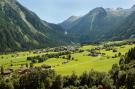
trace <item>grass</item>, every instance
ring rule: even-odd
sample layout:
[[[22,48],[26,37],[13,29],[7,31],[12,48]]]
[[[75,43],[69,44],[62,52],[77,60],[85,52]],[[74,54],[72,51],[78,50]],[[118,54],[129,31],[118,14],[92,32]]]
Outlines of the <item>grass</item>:
[[[85,71],[90,71],[91,69],[102,72],[107,72],[111,69],[113,64],[118,64],[119,62],[120,57],[119,59],[119,57],[115,58],[110,58],[116,54],[118,54],[120,51],[122,54],[126,54],[124,53],[126,52],[131,48],[135,46],[133,45],[124,45],[124,47],[117,47],[118,52],[114,53],[115,52],[102,50],[99,52],[106,53],[106,56],[102,56],[96,57],[87,56],[88,54],[88,52],[78,53],[72,54],[72,57],[76,58],[74,59],[76,60],[70,61],[70,62],[66,64],[62,64],[62,62],[65,60],[60,58],[56,59],[57,58],[50,59],[46,61],[43,63],[35,64],[35,66],[39,66],[43,64],[47,64],[53,66],[53,69],[59,74],[65,75],[69,75],[73,72],[74,72],[79,75]],[[93,46],[86,46],[84,47],[80,48],[82,49],[86,49],[84,50],[89,49],[95,47]],[[110,57],[108,60],[107,56],[111,56]]]
[[[42,63],[37,63],[33,65],[36,66],[40,66],[44,64],[51,65],[54,70],[59,74],[65,75],[69,75],[73,73],[71,72],[74,72],[79,75],[86,71],[89,71],[93,69],[94,70],[101,72],[108,72],[111,68],[113,64],[118,64],[120,58],[119,57],[115,58],[112,58],[113,55],[114,57],[114,55],[119,53],[120,51],[123,55],[124,54],[131,48],[135,47],[134,45],[125,45],[121,47],[114,47],[119,51],[117,52],[107,51],[103,49],[104,50],[100,50],[101,53],[105,53],[107,55],[103,56],[100,56],[96,57],[88,56],[89,52],[87,51],[86,50],[89,49],[96,47],[98,46],[89,45],[88,46],[84,46],[79,49],[81,49],[85,50],[83,53],[75,53],[70,56],[74,57],[74,60],[72,60],[65,64],[61,64],[67,59],[57,58],[53,58],[49,59],[46,61]],[[26,60],[27,56],[31,56],[42,55],[46,53],[37,54],[33,54],[32,52],[18,52],[20,53],[4,55],[0,55],[0,64],[7,68],[8,67],[12,64],[11,63],[13,64],[13,68],[16,69],[22,64],[30,63],[30,62]],[[50,52],[48,53],[52,53],[54,52]],[[100,46],[102,46],[101,44]],[[109,59],[108,57],[109,55]]]
[[[47,65],[51,64],[52,65],[54,70],[59,74],[65,75],[69,75],[73,73],[71,72],[74,72],[79,75],[85,71],[91,71],[89,70],[93,69],[97,71],[108,72],[108,70],[110,70],[112,65],[119,62],[119,59],[118,58],[114,59],[108,59],[105,57],[96,57],[86,56],[84,55],[88,53],[83,53],[81,54],[77,53],[72,55],[75,59],[76,60],[73,60],[66,64],[62,64],[62,62],[65,60],[61,59],[51,59],[43,63],[44,64],[49,64]],[[42,64],[41,62],[40,64],[36,64],[36,66],[38,66]]]
[[[83,46],[79,49],[86,50],[92,48],[98,47],[94,45],[86,45],[84,46]]]

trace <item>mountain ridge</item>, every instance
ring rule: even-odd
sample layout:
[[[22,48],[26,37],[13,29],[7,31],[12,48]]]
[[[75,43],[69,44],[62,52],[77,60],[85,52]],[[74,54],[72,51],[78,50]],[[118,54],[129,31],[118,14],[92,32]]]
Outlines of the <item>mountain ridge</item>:
[[[18,1],[14,0],[2,0],[0,3],[0,42],[1,40],[0,47],[0,52],[14,51],[25,50],[36,49],[41,48],[58,46],[71,44],[74,43],[96,42],[99,42],[109,40],[121,40],[131,38],[135,38],[134,34],[135,34],[133,27],[134,27],[134,19],[135,14],[133,13],[135,9],[134,10],[134,6],[129,9],[125,9],[121,8],[113,9],[108,8],[98,7],[90,11],[86,14],[83,16],[72,16],[63,22],[59,24],[56,24],[50,23],[41,19],[33,12],[29,10],[20,4]],[[130,34],[126,33],[130,31]]]
[[[69,35],[75,37],[73,38],[77,43],[80,42],[96,42],[101,41],[108,40],[108,37],[110,37],[110,40],[113,40],[111,39],[112,37],[108,36],[108,34],[112,34],[109,32],[116,31],[113,29],[117,29],[128,16],[133,12],[133,8],[127,9],[119,8],[115,9],[107,8],[98,7],[90,11],[86,14],[73,22],[69,23],[68,24],[66,27],[70,27],[71,28],[66,28],[67,31]],[[58,25],[62,26],[63,24],[64,23],[65,25],[67,21],[64,22],[60,24]]]
[[[50,25],[50,24],[40,19],[36,14],[24,7],[18,2],[15,0],[9,1],[11,0],[5,1],[7,0],[4,0],[0,2],[0,12],[1,16],[0,16],[2,23],[1,21],[0,26],[1,36],[0,41],[1,39],[0,48],[1,46],[0,51],[8,51],[21,50],[25,50],[39,48],[47,47],[58,46],[64,44],[68,43],[63,40],[65,40],[65,36],[63,35],[64,31],[63,29],[59,30],[53,29]],[[59,34],[60,35],[55,35],[55,34]],[[6,26],[9,25],[11,26]]]

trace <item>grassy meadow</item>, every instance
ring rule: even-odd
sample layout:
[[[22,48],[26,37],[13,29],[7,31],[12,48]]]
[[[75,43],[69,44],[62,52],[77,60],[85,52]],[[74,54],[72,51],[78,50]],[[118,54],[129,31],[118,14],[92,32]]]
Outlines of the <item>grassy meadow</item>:
[[[106,49],[98,50],[102,53],[106,53],[105,54],[104,56],[99,56],[95,57],[91,56],[88,56],[89,52],[86,50],[98,47],[102,47],[102,45],[88,45],[78,48],[85,51],[80,53],[74,53],[70,55],[74,58],[74,59],[65,64],[61,64],[66,60],[61,57],[59,58],[51,58],[41,63],[35,63],[34,66],[40,66],[44,64],[51,65],[52,69],[53,69],[59,74],[65,75],[69,75],[73,73],[74,72],[78,75],[79,75],[86,71],[86,72],[91,70],[95,70],[101,72],[108,72],[111,68],[113,64],[118,64],[119,62],[120,57],[112,58],[112,56],[114,56],[120,52],[121,52],[122,56],[123,55],[131,48],[135,47],[134,45],[130,45],[116,46],[113,48],[117,49],[117,52],[113,52],[112,50],[108,51],[104,50]],[[13,69],[17,69],[18,68],[23,64],[29,64],[30,62],[31,61],[27,61],[27,57],[30,56],[34,56],[46,54],[44,51],[44,53],[40,53],[34,54],[33,51],[27,52],[21,52],[15,53],[4,55],[0,55],[0,65],[3,65],[5,69],[6,68],[11,67],[12,64]],[[49,52],[50,54],[54,52]]]

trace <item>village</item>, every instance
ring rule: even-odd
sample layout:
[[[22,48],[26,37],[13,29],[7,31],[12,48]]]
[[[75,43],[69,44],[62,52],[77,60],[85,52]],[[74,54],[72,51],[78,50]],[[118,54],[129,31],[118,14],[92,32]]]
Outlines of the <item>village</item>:
[[[45,70],[54,69],[60,66],[61,65],[67,65],[71,62],[74,61],[79,62],[77,58],[74,56],[72,55],[77,54],[83,54],[85,51],[87,54],[81,56],[85,56],[96,57],[94,58],[99,57],[106,57],[107,59],[118,58],[123,55],[116,47],[124,48],[123,44],[124,45],[132,45],[130,46],[134,45],[134,42],[125,42],[123,43],[106,44],[100,44],[95,46],[95,45],[91,48],[85,49],[81,49],[80,50],[81,46],[64,46],[52,48],[40,49],[39,49],[32,51],[32,53],[38,55],[36,56],[30,56],[28,55],[26,59],[26,61],[29,61],[29,63],[21,64],[17,67],[19,68],[14,69],[13,66],[14,64],[9,65],[11,66],[6,67],[1,65],[0,68],[1,66],[1,74],[5,76],[11,76],[15,73],[21,76],[22,75],[26,74],[39,69],[41,70]],[[58,64],[54,65],[43,63],[46,61],[51,59],[52,58],[56,58],[56,60],[60,60],[61,57],[62,61],[58,62]],[[108,55],[107,52],[111,52],[115,54],[116,55],[110,56]],[[39,63],[42,65],[38,66],[33,66],[37,64]],[[18,56],[20,55],[18,54],[17,54]]]

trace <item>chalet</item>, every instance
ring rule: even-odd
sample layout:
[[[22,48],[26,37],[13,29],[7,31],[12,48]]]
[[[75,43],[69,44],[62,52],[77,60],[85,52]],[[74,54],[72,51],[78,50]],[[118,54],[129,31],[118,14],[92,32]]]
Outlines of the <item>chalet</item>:
[[[101,56],[101,54],[99,53],[91,53],[87,56],[94,56],[92,57]]]
[[[102,50],[100,49],[102,48],[99,47],[95,48],[95,50]]]
[[[19,68],[17,71],[18,74],[22,75],[27,73],[31,71],[30,70],[26,68]]]
[[[38,49],[34,51],[33,54],[38,54],[42,53],[42,51]]]
[[[8,76],[9,76],[14,72],[8,69],[6,71],[5,69],[3,75]]]
[[[68,60],[65,60],[65,61],[61,63],[64,64],[68,63]]]
[[[90,55],[89,53],[88,56],[92,56],[96,57],[97,56],[101,56],[102,54],[102,53],[94,51],[91,51]]]
[[[29,67],[29,72],[32,72],[37,71],[37,68],[31,67],[30,69]]]
[[[48,65],[45,64],[41,66],[41,68],[48,69],[52,68],[50,67],[52,66]]]
[[[102,85],[98,85],[98,89],[105,89]]]
[[[74,47],[68,47],[67,50],[70,51],[75,51],[77,49]]]
[[[49,49],[44,49],[42,50],[44,53],[49,52]]]

